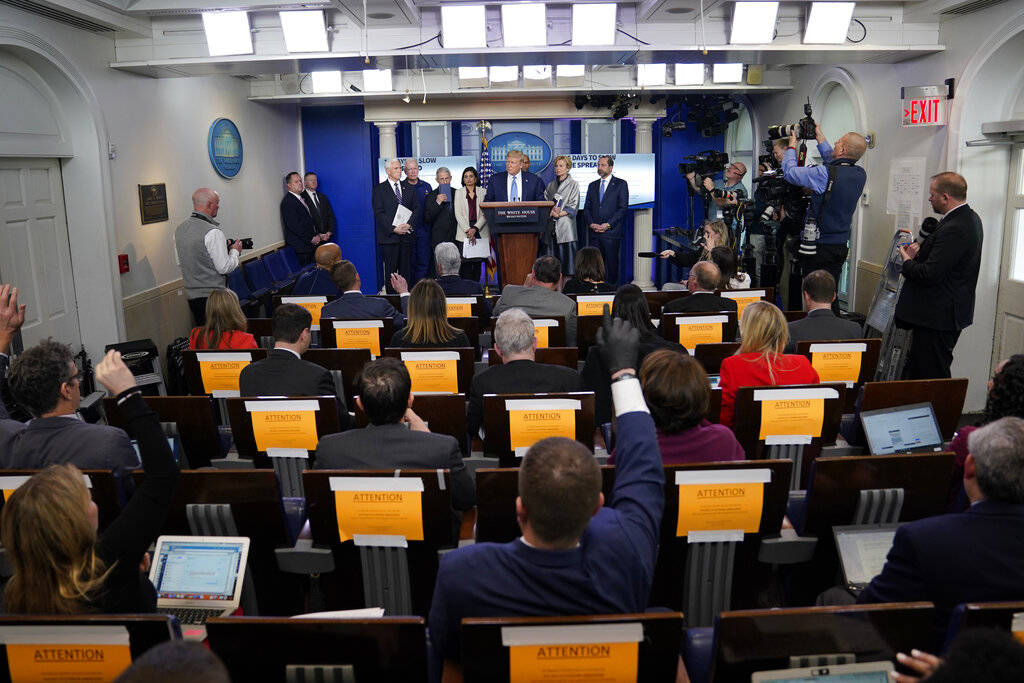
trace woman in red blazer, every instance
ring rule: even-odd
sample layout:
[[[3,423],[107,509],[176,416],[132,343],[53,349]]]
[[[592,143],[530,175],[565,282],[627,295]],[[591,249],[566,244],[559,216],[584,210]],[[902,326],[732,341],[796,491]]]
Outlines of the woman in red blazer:
[[[740,320],[741,345],[737,354],[724,360],[721,365],[719,386],[722,390],[720,424],[733,427],[736,392],[739,387],[750,386],[783,385],[819,383],[819,375],[804,355],[784,355],[782,352],[788,340],[788,329],[784,315],[776,306],[768,302],[760,301],[746,305]]]
[[[237,295],[231,289],[220,289],[212,291],[206,302],[206,325],[192,329],[189,338],[189,348],[194,350],[199,349],[244,349],[257,348],[256,340],[252,334],[247,333],[247,321],[241,309]]]

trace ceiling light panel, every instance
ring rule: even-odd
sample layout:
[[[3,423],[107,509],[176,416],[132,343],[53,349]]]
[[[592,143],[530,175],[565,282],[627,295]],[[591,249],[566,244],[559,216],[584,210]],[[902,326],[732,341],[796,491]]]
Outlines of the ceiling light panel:
[[[515,3],[501,5],[502,29],[504,47],[524,47],[545,46],[547,41],[546,7],[544,3]]]
[[[459,87],[463,88],[472,87],[486,87],[488,84],[488,67],[458,67]]]
[[[382,70],[363,70],[363,90],[369,92],[386,92],[393,90],[392,73],[390,69],[384,69]]]
[[[743,73],[743,63],[725,63],[723,64],[713,64],[713,82],[717,84],[720,83],[738,83],[742,81]]]
[[[250,26],[247,11],[226,11],[224,12],[206,12],[202,13],[203,24],[210,56],[216,56],[246,54],[252,54],[253,50]]]
[[[523,65],[523,79],[534,84],[541,82],[546,82],[550,84],[552,73],[552,67],[549,65]]]
[[[675,84],[688,86],[697,85],[703,85],[705,78],[705,64],[683,64],[677,63],[675,66]]]
[[[324,14],[322,10],[312,10],[310,11],[280,11],[279,15],[282,26],[287,51],[293,53],[316,52],[325,52],[329,49]]]
[[[342,75],[340,71],[320,71],[318,72],[312,72],[312,85],[314,94],[327,93],[337,93],[342,91]]]
[[[660,86],[666,84],[666,64],[638,64],[638,85],[642,87],[653,86]]]
[[[584,65],[558,65],[556,71],[557,85],[561,87],[578,87],[584,85],[584,80],[585,69]]]
[[[614,45],[616,29],[616,15],[617,5],[613,3],[599,3],[597,4],[576,4],[572,6],[572,45],[577,46],[591,46]]]
[[[779,2],[763,1],[740,1],[734,3],[732,27],[730,34],[730,43],[735,44],[762,44],[771,43],[773,39]]]
[[[501,83],[506,84],[518,82],[519,66],[493,66],[489,68],[489,78],[491,83]]]
[[[840,44],[845,42],[855,6],[855,2],[812,2],[807,21],[803,42],[809,44]]]
[[[485,9],[484,5],[442,5],[441,9],[442,25],[442,38],[445,48],[486,48],[486,38]]]

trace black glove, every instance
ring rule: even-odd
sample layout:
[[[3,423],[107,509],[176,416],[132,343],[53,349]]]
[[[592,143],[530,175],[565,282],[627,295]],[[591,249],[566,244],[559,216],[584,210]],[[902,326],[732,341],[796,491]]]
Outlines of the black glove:
[[[611,375],[625,368],[636,368],[637,359],[640,337],[640,332],[628,322],[619,318],[611,319],[609,309],[606,303],[603,308],[603,320],[602,327],[597,331],[596,340],[602,359]]]

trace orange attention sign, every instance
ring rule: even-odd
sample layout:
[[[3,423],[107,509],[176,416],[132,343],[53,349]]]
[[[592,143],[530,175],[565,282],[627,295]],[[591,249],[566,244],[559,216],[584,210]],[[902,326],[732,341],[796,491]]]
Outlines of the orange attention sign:
[[[314,400],[276,401],[246,401],[245,406],[250,415],[257,449],[264,452],[276,449],[288,449],[304,451],[315,450],[319,441],[316,425],[316,412],[319,408],[319,402]]]
[[[573,681],[586,681],[590,683],[636,683],[638,667],[638,642],[623,642],[619,643],[581,643],[550,645],[518,645],[509,648],[510,680],[519,683],[557,683]]]
[[[569,399],[510,399],[505,402],[509,417],[510,447],[513,451],[527,449],[538,441],[550,437],[575,438],[575,411],[581,409],[580,401]]]
[[[741,316],[743,311],[747,305],[759,300],[767,294],[766,290],[754,290],[744,291],[722,291],[720,296],[732,299],[737,303],[737,320]]]
[[[339,321],[334,323],[337,348],[362,348],[369,349],[374,357],[379,356],[381,352],[380,331],[383,327],[383,321],[377,320],[369,321]]]
[[[2,491],[3,499],[6,502],[17,488],[29,480],[30,476],[0,476],[0,491]],[[87,474],[82,474],[83,481],[87,487],[91,490],[92,486],[90,478]]]
[[[239,374],[251,361],[251,356],[247,353],[198,353],[197,357],[204,391],[215,395],[229,392],[237,397],[239,390]]]
[[[552,327],[557,327],[557,323],[555,321],[547,320],[534,320],[535,330],[535,336],[537,340],[537,348],[546,348],[550,346],[549,341],[549,329]]]
[[[0,640],[4,643],[11,683],[37,683],[67,681],[86,683],[110,683],[132,664],[127,628],[120,626],[61,626],[33,627],[19,626],[0,628]]]
[[[759,439],[764,439],[769,436],[798,435],[808,435],[815,437],[821,436],[824,414],[824,399],[818,398],[771,400],[761,402],[761,421]]]
[[[282,303],[292,303],[300,306],[308,311],[312,317],[312,321],[311,329],[318,330],[322,307],[328,302],[326,296],[313,296],[309,297],[289,296],[284,296],[280,299]]]
[[[1011,626],[1011,631],[1015,639],[1024,645],[1024,612],[1021,613],[1015,613],[1012,615]]]
[[[866,343],[831,343],[829,344],[811,344],[810,349],[812,360],[812,365],[818,373],[821,382],[845,382],[856,383],[859,378],[863,354],[866,350]]]
[[[463,317],[472,317],[472,305],[475,303],[476,299],[472,297],[464,297],[460,298],[450,297],[446,299],[446,316],[450,318]]]
[[[402,352],[401,357],[410,375],[413,393],[434,393],[453,394],[458,393],[458,375],[457,371],[459,356],[458,352]]]
[[[422,498],[423,484],[422,479],[411,477],[330,477],[330,485],[335,497],[335,508],[339,537],[342,542],[352,539],[355,534],[371,535],[401,536],[408,540],[423,540]]]
[[[710,343],[719,343],[723,341],[723,332],[724,326],[728,320],[728,316],[720,315],[684,317],[676,318],[680,345],[686,348],[692,353],[697,344]]]
[[[604,296],[584,296],[582,295],[577,297],[577,316],[603,316],[603,308],[606,304],[611,309],[614,298],[612,295]]]
[[[733,530],[741,530],[745,533],[757,533],[760,527],[763,505],[764,484],[771,480],[771,470],[758,469],[701,470],[684,470],[676,472],[676,481],[679,491],[679,510],[677,522],[677,536],[685,537],[691,532]]]

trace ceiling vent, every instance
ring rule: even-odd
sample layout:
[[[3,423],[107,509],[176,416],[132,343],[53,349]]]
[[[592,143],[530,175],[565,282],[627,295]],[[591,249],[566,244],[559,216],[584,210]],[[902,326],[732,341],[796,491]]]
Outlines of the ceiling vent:
[[[939,12],[939,16],[959,16],[973,13],[997,4],[1004,2],[1006,0],[969,0],[966,2],[956,4],[946,8]]]
[[[108,26],[94,22],[52,7],[27,0],[0,0],[0,3],[31,13],[81,29],[98,33],[115,31],[113,27]]]

